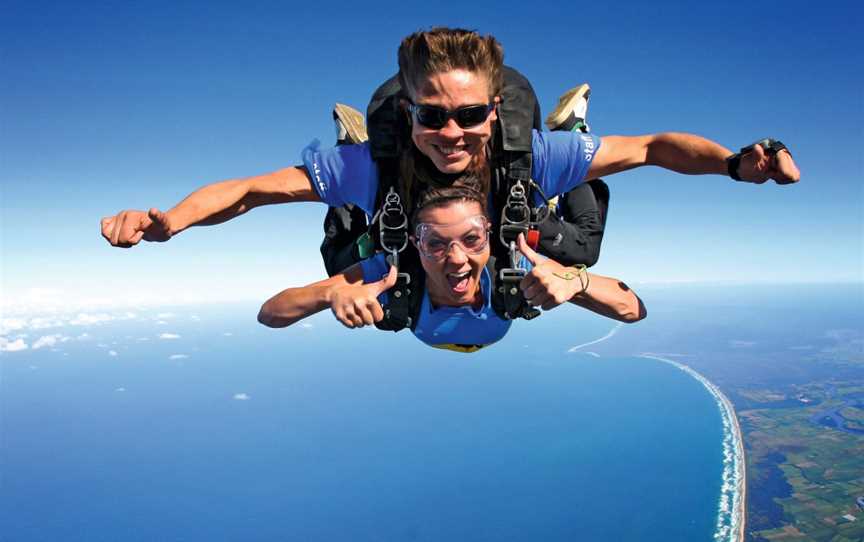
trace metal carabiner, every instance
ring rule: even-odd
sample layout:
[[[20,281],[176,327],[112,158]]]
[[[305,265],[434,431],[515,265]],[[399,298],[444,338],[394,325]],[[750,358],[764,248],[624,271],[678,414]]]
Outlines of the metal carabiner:
[[[378,214],[379,234],[381,245],[384,250],[394,255],[406,248],[409,240],[408,231],[408,220],[406,216],[398,192],[397,194],[392,186],[385,197],[385,200],[381,210]]]

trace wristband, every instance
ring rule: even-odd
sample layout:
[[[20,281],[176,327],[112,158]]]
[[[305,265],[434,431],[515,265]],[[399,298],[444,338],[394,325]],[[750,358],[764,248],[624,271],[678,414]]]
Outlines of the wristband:
[[[761,146],[767,155],[773,156],[782,150],[789,152],[788,148],[779,140],[771,138],[765,138],[745,147],[741,148],[739,154],[743,155],[753,151],[756,145]]]
[[[751,153],[757,144],[770,156],[776,156],[778,152],[785,150],[791,155],[789,149],[781,141],[771,138],[765,138],[747,146],[741,148],[739,152],[729,156],[725,159],[727,164],[727,170],[729,177],[737,181],[741,181],[738,171],[742,156]]]
[[[742,155],[741,153],[735,153],[726,158],[727,170],[728,174],[733,180],[740,181],[742,180],[738,174],[738,170],[739,168]]]

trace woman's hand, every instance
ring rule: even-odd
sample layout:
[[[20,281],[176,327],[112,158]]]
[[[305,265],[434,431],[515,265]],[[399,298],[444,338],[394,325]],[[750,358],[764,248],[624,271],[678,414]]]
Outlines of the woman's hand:
[[[588,283],[587,272],[570,267],[566,267],[555,261],[539,254],[528,246],[523,234],[520,234],[517,240],[519,251],[532,263],[533,269],[520,281],[520,287],[527,302],[534,307],[538,306],[545,310],[549,310],[569,301],[577,294],[585,290]]]
[[[396,267],[391,266],[388,275],[379,281],[366,284],[359,283],[353,284],[347,284],[334,288],[330,295],[330,308],[337,319],[348,328],[358,328],[373,324],[380,321],[384,318],[384,312],[377,298],[396,284],[398,274]]]

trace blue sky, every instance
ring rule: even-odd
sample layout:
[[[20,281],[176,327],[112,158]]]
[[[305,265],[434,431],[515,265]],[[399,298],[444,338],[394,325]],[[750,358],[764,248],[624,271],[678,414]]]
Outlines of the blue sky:
[[[598,271],[633,283],[697,281],[770,282],[862,281],[864,202],[862,155],[862,8],[851,2],[788,2],[773,10],[750,2],[717,6],[684,2],[547,3],[530,15],[522,3],[333,3],[297,8],[281,2],[68,3],[5,2],[0,28],[0,160],[3,300],[7,311],[23,302],[120,304],[133,300],[170,301],[262,299],[283,288],[323,277],[318,250],[324,206],[305,204],[258,209],[230,224],[189,230],[165,245],[148,244],[126,251],[109,247],[99,235],[99,218],[126,208],[170,207],[194,189],[209,182],[259,173],[298,163],[300,150],[315,137],[329,144],[334,136],[329,112],[336,100],[363,108],[375,86],[396,70],[396,49],[402,36],[436,24],[465,26],[496,35],[505,47],[506,61],[530,77],[546,112],[565,89],[587,80],[593,88],[589,122],[597,134],[635,134],[669,130],[697,132],[734,149],[765,136],[779,137],[792,149],[804,180],[792,187],[742,185],[721,177],[685,177],[650,168],[607,178],[614,198]]]

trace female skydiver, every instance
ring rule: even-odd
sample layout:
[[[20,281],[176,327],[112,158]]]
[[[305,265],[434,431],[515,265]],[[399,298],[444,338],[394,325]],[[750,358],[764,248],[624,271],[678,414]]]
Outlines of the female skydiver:
[[[497,341],[508,331],[512,321],[501,318],[492,308],[491,297],[492,278],[487,265],[490,258],[490,220],[486,211],[486,196],[479,190],[483,184],[467,174],[447,187],[426,189],[419,194],[411,228],[411,241],[418,250],[425,277],[425,286],[415,325],[412,330],[417,338],[431,346],[470,353]],[[383,252],[327,279],[303,287],[286,289],[264,303],[258,315],[259,322],[270,327],[285,327],[329,307],[338,320],[349,328],[371,325],[384,317],[382,305],[387,303],[387,291],[396,283],[396,268],[387,264]],[[589,273],[583,268],[568,268],[533,251],[520,235],[519,248],[533,267],[519,285],[529,304],[548,310],[568,301],[608,317],[625,322],[635,322],[645,317],[645,308],[635,293],[619,280]]]

